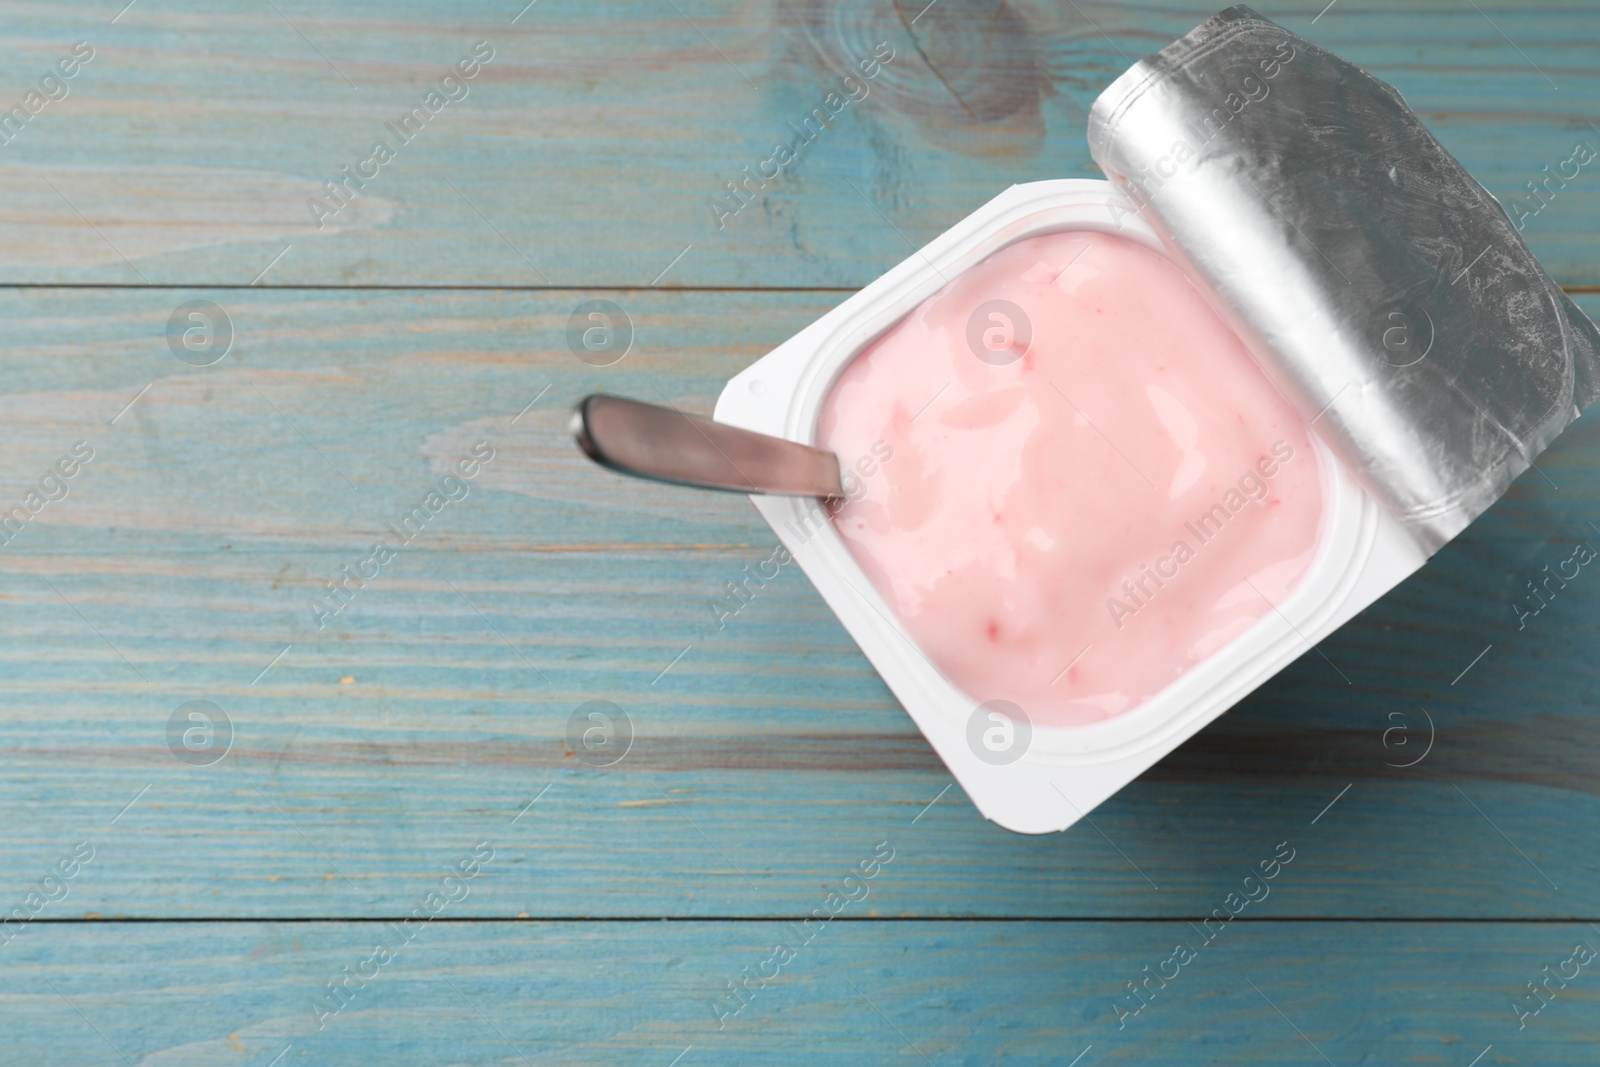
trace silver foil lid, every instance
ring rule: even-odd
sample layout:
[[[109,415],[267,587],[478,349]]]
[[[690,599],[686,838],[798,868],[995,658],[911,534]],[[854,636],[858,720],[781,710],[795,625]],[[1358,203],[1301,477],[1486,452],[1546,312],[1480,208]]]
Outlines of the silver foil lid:
[[[1499,204],[1432,136],[1393,88],[1243,6],[1225,10],[1167,48],[1133,66],[1096,100],[1088,120],[1093,158],[1164,238],[1175,257],[1249,346],[1261,366],[1384,507],[1432,554],[1488,507],[1600,390],[1600,333],[1540,266]]]

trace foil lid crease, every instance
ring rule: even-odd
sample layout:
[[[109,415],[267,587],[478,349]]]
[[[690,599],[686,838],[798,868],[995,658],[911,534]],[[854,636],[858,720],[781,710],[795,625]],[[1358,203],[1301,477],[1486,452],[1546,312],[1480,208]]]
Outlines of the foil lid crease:
[[[1432,554],[1488,508],[1600,391],[1600,333],[1540,266],[1501,207],[1432,136],[1393,88],[1243,6],[1229,8],[1123,74],[1093,103],[1088,138],[1093,158],[1161,235],[1270,376],[1383,506]]]

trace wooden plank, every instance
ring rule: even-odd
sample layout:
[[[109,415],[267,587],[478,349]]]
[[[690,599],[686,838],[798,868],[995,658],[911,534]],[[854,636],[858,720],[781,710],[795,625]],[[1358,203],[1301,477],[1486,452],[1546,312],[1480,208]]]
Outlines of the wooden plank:
[[[1087,106],[1115,75],[1210,12],[1179,0],[1142,3],[946,0],[928,9],[804,0],[757,8],[716,0],[608,5],[566,0],[462,8],[446,0],[332,7],[295,0],[244,11],[209,0],[134,5],[112,23],[100,9],[8,2],[0,66],[9,71],[0,101],[10,109],[81,39],[95,56],[2,147],[0,170],[9,201],[0,218],[0,282],[353,285],[861,286],[1013,182],[1097,174],[1082,141]],[[1600,147],[1587,102],[1595,98],[1600,11],[1580,0],[1494,9],[1425,0],[1398,9],[1342,3],[1318,18],[1313,5],[1267,6],[1263,11],[1395,84],[1469,170],[1508,203],[1568,157],[1576,140]],[[1529,241],[1564,285],[1600,285],[1600,185],[1584,170],[1527,224]],[[407,141],[389,131],[482,39],[495,56]],[[798,138],[800,124],[880,41],[895,56],[821,134]],[[800,145],[797,160],[730,217],[710,206],[729,184],[761,168],[779,142]],[[364,168],[380,138],[396,153],[333,216],[309,206],[348,166]]]
[[[461,905],[462,916],[762,916],[800,911],[863,847],[914,824],[926,842],[907,850],[875,905],[887,916],[1155,916],[1204,913],[1278,840],[1305,841],[1304,880],[1271,904],[1275,916],[1563,918],[1596,914],[1595,610],[1600,583],[1576,579],[1519,631],[1511,606],[1527,582],[1595,531],[1600,430],[1585,419],[1501,503],[1399,590],[1310,654],[1068,834],[1036,839],[1012,836],[977,817],[808,583],[787,571],[720,631],[707,603],[774,543],[744,500],[644,488],[583,464],[564,437],[564,410],[579,394],[600,387],[707,409],[722,380],[821,312],[833,294],[615,293],[639,323],[639,351],[611,368],[590,368],[565,349],[564,322],[580,293],[228,292],[238,350],[208,369],[181,365],[166,348],[164,324],[178,302],[218,293],[36,289],[2,292],[9,354],[1,369],[0,500],[18,500],[77,439],[94,441],[97,457],[0,554],[0,811],[0,890],[21,901],[79,840],[98,854],[45,917],[356,917],[397,914],[464,841],[513,839],[531,849]],[[322,584],[353,564],[480,438],[498,449],[471,489],[320,631],[309,608]],[[233,751],[212,767],[183,764],[169,747],[168,718],[194,699],[214,701],[232,719]],[[622,706],[636,736],[621,763],[590,768],[571,755],[568,721],[595,698]]]
[[[437,918],[404,942],[387,924],[76,924],[29,928],[7,947],[0,996],[10,1063],[219,1065],[421,1063],[480,1064],[839,1064],[863,1062],[993,1064],[1397,1063],[1589,1065],[1600,1030],[1593,964],[1568,963],[1578,943],[1594,948],[1597,936],[1587,924],[1381,924],[1236,922],[1205,944],[1190,923],[830,922],[803,939],[791,923],[459,923]],[[1512,1004],[1546,969],[1575,976],[1519,1028]],[[778,944],[793,953],[765,986],[752,976],[748,999],[736,1015],[713,1013],[729,983],[765,972]],[[1116,1003],[1137,1003],[1126,987],[1148,971],[1172,977],[1149,981],[1150,1000],[1119,1027]],[[325,986],[348,970],[364,973],[337,1014]],[[1180,942],[1194,953],[1185,965],[1164,965]],[[386,965],[367,964],[379,945],[396,950]]]

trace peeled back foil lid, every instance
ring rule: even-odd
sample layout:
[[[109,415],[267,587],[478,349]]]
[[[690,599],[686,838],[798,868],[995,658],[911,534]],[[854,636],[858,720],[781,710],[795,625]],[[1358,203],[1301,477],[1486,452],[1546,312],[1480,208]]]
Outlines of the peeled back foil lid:
[[[1478,516],[1600,392],[1600,333],[1544,271],[1500,206],[1432,136],[1393,88],[1243,6],[1227,9],[1119,77],[1092,105],[1087,138],[1093,158],[1163,237],[1182,265],[1244,340],[1264,370],[1385,508],[1432,554]]]

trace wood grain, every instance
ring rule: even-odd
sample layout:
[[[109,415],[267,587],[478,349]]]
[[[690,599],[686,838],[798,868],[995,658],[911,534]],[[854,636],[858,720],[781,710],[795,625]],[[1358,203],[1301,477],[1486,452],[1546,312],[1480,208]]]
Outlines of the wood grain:
[[[1098,174],[1084,147],[1085,109],[1118,72],[1190,28],[1211,9],[1171,0],[1138,4],[944,0],[936,5],[799,0],[750,7],[717,0],[600,5],[568,0],[523,4],[428,0],[377,9],[291,0],[246,11],[205,0],[137,4],[113,24],[99,8],[8,2],[0,66],[11,73],[2,100],[18,100],[76,40],[90,42],[96,57],[0,153],[8,204],[0,216],[0,281],[247,285],[271,265],[263,284],[334,285],[647,286],[658,277],[667,286],[861,286],[1014,182]],[[1588,102],[1595,99],[1600,12],[1581,0],[1480,10],[1448,0],[1426,0],[1394,10],[1345,2],[1317,19],[1320,4],[1262,5],[1262,12],[1392,82],[1475,176],[1508,203],[1583,140],[1600,149]],[[1595,225],[1600,185],[1585,171],[1528,223],[1527,238],[1557,279],[1567,285],[1600,285]],[[731,219],[709,204],[767,159],[879,41],[896,56],[770,186],[757,190]],[[478,40],[489,41],[495,57],[406,144],[389,132]],[[396,154],[336,217],[320,217],[308,204],[385,138]]]
[[[8,1028],[8,1062],[19,1065],[157,1063],[170,1067],[258,1067],[271,1062],[361,1066],[375,1061],[438,1064],[688,1064],[1023,1063],[1194,1064],[1443,1063],[1591,1065],[1597,1002],[1591,963],[1519,1031],[1511,1000],[1597,935],[1586,924],[1386,924],[1235,922],[1190,962],[1119,1030],[1114,998],[1171,957],[1175,944],[1201,941],[1189,923],[831,922],[802,944],[789,923],[454,923],[440,919],[428,925],[318,1030],[313,998],[397,936],[383,923],[105,925],[30,928],[9,947],[0,989],[0,1016],[28,1024]],[[712,1000],[771,957],[777,943],[796,949],[786,968],[719,1027]]]

